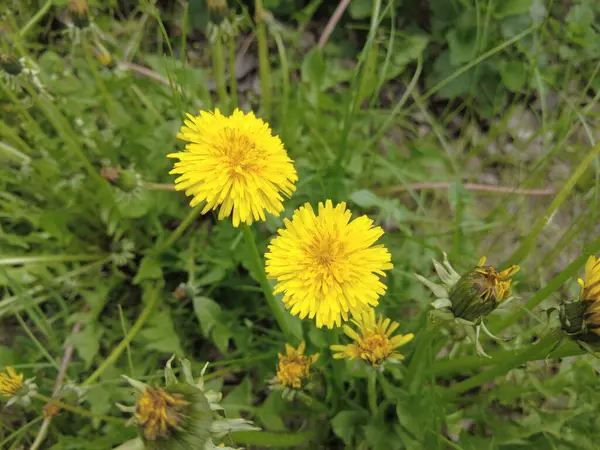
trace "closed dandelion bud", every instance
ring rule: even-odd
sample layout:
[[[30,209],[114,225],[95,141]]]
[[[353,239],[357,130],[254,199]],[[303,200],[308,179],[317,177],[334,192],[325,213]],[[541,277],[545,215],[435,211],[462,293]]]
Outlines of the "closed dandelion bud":
[[[132,192],[138,187],[139,183],[139,178],[137,174],[133,171],[125,170],[114,167],[106,167],[101,169],[100,174],[101,176],[115,186],[119,187],[122,191],[127,192]]]
[[[134,417],[146,449],[177,449],[202,448],[210,436],[210,429],[212,421],[212,413],[206,397],[201,390],[191,385],[176,383],[165,389],[147,386],[138,398],[135,407]]]
[[[590,256],[586,264],[585,271],[585,278],[577,280],[581,287],[579,300],[561,305],[559,315],[562,328],[566,333],[572,336],[577,340],[589,343],[594,342],[600,342],[600,260],[594,256]]]
[[[115,65],[114,61],[110,53],[107,49],[102,46],[93,49],[93,53],[97,60],[104,66],[110,69],[114,67]]]
[[[485,265],[486,257],[481,258],[476,267],[461,276],[451,267],[445,253],[443,262],[433,261],[434,267],[443,284],[435,283],[417,274],[417,279],[427,286],[436,295],[436,300],[432,302],[433,310],[431,314],[432,318],[438,318],[446,320],[453,320],[458,324],[466,326],[465,330],[470,339],[475,343],[478,354],[487,356],[479,343],[479,335],[480,329],[493,339],[498,339],[489,332],[483,322],[483,318],[492,312],[502,303],[508,302],[511,298],[511,277],[519,271],[519,266],[513,265],[502,271],[498,271],[493,267]]]
[[[228,10],[227,0],[207,0],[207,3],[209,15],[209,22],[211,22],[218,25],[226,17]]]
[[[84,0],[68,0],[68,7],[74,24],[79,28],[86,28],[89,24],[89,16],[88,3]]]
[[[503,271],[499,272],[493,267],[489,266],[483,266],[486,258],[482,258],[476,268],[468,272],[461,277],[451,290],[449,294],[450,303],[452,303],[451,310],[455,317],[458,317],[468,321],[474,321],[489,314],[496,309],[506,296],[510,294],[511,276],[519,270],[519,266],[512,266]]]
[[[22,66],[17,59],[11,56],[4,54],[0,55],[0,66],[4,71],[10,75],[16,76],[20,74],[22,70]]]

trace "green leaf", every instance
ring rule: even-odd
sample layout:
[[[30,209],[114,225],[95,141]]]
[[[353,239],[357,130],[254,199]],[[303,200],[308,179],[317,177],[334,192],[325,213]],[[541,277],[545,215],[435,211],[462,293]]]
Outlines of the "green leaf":
[[[219,323],[221,315],[221,309],[220,305],[210,298],[202,296],[198,296],[193,299],[193,308],[202,330],[203,334],[208,337],[216,324]]]
[[[242,382],[235,387],[223,400],[221,403],[226,412],[228,417],[240,417],[240,412],[248,409],[249,405],[251,405],[252,389],[251,383],[249,377],[245,377]]]
[[[569,30],[575,33],[581,33],[587,30],[594,22],[594,12],[588,4],[583,3],[583,4],[574,5],[570,10],[566,18],[566,20]]]
[[[416,60],[419,55],[423,53],[429,42],[429,37],[424,35],[418,34],[420,35],[413,35],[405,36],[399,43],[395,44],[393,50],[388,68],[384,78],[385,81],[398,77],[404,70],[409,63]]]
[[[358,410],[347,410],[339,412],[331,421],[331,425],[335,434],[342,439],[346,446],[353,448],[353,438],[358,428],[364,424],[367,415],[364,411]]]
[[[67,343],[73,344],[75,349],[80,357],[84,360],[86,369],[88,369],[91,365],[98,352],[100,344],[100,340],[104,332],[104,329],[95,323],[90,323],[76,334],[71,336],[67,339]]]
[[[274,431],[284,431],[286,428],[281,416],[282,412],[287,408],[279,392],[273,390],[257,411],[257,415],[264,426],[268,429]]]
[[[283,433],[273,433],[262,431],[242,431],[230,433],[233,441],[240,444],[256,446],[258,448],[269,448],[273,447],[278,448],[294,447],[303,446],[309,443],[314,437],[314,432]]]
[[[150,318],[147,326],[139,334],[142,339],[146,341],[146,347],[160,352],[182,356],[184,352],[181,347],[179,336],[177,335],[170,311],[167,307],[161,311],[156,313]]]
[[[313,89],[320,90],[324,84],[327,67],[321,48],[315,47],[306,55],[301,67],[301,77],[302,81],[311,85]]]
[[[158,259],[150,255],[146,255],[142,260],[139,267],[136,275],[133,280],[133,283],[137,285],[146,280],[157,280],[162,279],[163,275],[161,265]]]
[[[348,12],[353,19],[365,19],[371,16],[373,4],[373,0],[351,0]]]
[[[494,14],[495,18],[501,19],[508,16],[519,15],[528,12],[532,5],[532,0],[502,0],[502,1],[495,3],[496,7]]]
[[[522,61],[514,60],[507,61],[506,59],[499,62],[499,69],[502,81],[509,91],[517,93],[521,92],[524,85],[527,80],[527,66]]]
[[[218,323],[214,327],[211,335],[213,341],[221,353],[227,354],[229,350],[229,342],[233,335],[231,331],[228,326]]]
[[[459,66],[473,60],[477,55],[477,27],[469,27],[467,28],[454,28],[448,32],[446,36],[448,43],[450,54],[450,63],[454,66]]]

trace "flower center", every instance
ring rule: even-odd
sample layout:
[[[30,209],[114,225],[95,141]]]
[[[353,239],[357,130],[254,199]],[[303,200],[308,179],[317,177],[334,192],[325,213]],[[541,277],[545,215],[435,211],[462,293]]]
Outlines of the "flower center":
[[[139,398],[137,402],[135,414],[137,421],[144,429],[144,435],[147,440],[155,440],[158,438],[165,438],[168,436],[169,428],[177,428],[182,410],[187,404],[181,395],[175,394],[170,394],[164,390],[148,387]]]
[[[476,269],[476,272],[481,275],[479,282],[480,293],[479,294],[482,299],[486,302],[492,295],[496,302],[500,302],[508,292],[511,284],[511,280],[504,277],[492,267],[483,267]]]
[[[11,397],[20,390],[23,384],[22,381],[22,375],[17,375],[13,368],[8,366],[7,371],[8,375],[3,373],[0,374],[0,394],[7,397]]]
[[[308,377],[310,368],[308,358],[302,355],[289,355],[291,356],[286,356],[281,359],[279,364],[277,376],[283,385],[291,386],[296,388],[300,388],[303,379]]]
[[[258,149],[255,143],[249,136],[237,129],[226,127],[223,131],[222,141],[224,144],[216,146],[221,152],[229,169],[229,175],[233,177],[239,176],[251,170],[256,166],[256,162],[260,157]]]
[[[383,333],[372,331],[365,331],[359,345],[362,353],[361,357],[368,360],[372,363],[377,363],[386,359],[387,359],[392,352],[392,347],[388,336]]]

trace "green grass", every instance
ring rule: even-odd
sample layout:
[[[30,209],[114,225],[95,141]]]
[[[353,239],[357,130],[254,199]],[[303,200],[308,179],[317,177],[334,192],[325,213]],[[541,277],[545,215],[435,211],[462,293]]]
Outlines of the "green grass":
[[[128,417],[115,406],[135,401],[120,375],[160,384],[164,365],[173,353],[190,359],[195,374],[209,361],[207,384],[224,393],[223,405],[228,417],[247,417],[266,432],[234,434],[233,439],[246,447],[447,449],[596,448],[599,395],[595,359],[567,341],[543,363],[556,339],[557,319],[544,311],[578,295],[577,282],[588,255],[598,253],[600,175],[597,140],[600,52],[597,21],[600,11],[593,1],[432,1],[420,10],[416,2],[354,1],[323,49],[314,45],[334,7],[326,2],[261,2],[269,10],[256,28],[251,2],[236,4],[241,21],[235,56],[257,67],[244,77],[231,79],[231,42],[212,47],[207,40],[206,15],[192,3],[156,6],[148,2],[89,2],[93,27],[68,34],[66,2],[15,2],[1,29],[0,53],[36,63],[39,83],[28,73],[14,77],[0,71],[0,184],[0,369],[10,365],[36,381],[40,394],[51,396],[67,346],[75,347],[62,384],[85,388],[85,393],[63,390],[60,399],[86,415],[64,411],[50,422],[38,449],[114,448],[136,435],[135,429],[101,419]],[[347,341],[341,330],[321,331],[310,321],[274,317],[262,291],[267,288],[242,230],[188,205],[183,193],[170,190],[172,161],[165,156],[184,147],[175,137],[186,114],[217,107],[230,112],[234,105],[268,119],[294,161],[300,179],[284,213],[244,231],[256,235],[259,258],[285,218],[304,202],[345,201],[356,215],[367,214],[386,230],[382,241],[393,255],[394,268],[386,279],[387,291],[377,310],[400,323],[401,333],[415,332],[416,340],[402,349],[407,359],[373,378],[361,363],[332,360],[329,345]],[[511,339],[503,343],[481,338],[492,360],[480,360],[459,329],[448,324],[426,331],[430,294],[414,277],[414,272],[432,278],[431,257],[440,258],[444,250],[459,273],[472,268],[483,254],[493,266],[522,265],[513,285],[518,298],[486,320],[491,331]],[[287,322],[294,345],[303,336],[309,353],[320,352],[311,399],[289,401],[267,388],[285,339],[277,320]],[[30,407],[10,406],[0,413],[0,449],[30,448],[40,431],[43,402],[34,399]],[[99,42],[111,52],[115,65],[106,68],[94,57]],[[508,193],[498,187],[552,190],[551,196]],[[120,168],[129,178],[108,179],[107,168]],[[234,80],[239,89],[234,98],[224,90]],[[136,73],[130,62],[149,69]],[[480,190],[472,184],[491,186],[492,190]]]

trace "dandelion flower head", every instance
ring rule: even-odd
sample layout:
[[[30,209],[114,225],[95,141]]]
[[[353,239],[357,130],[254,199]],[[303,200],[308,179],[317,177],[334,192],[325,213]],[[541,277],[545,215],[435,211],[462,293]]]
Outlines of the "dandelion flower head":
[[[486,301],[491,297],[495,299],[496,303],[500,303],[510,292],[511,280],[512,276],[519,271],[520,267],[516,265],[513,265],[502,271],[497,271],[493,266],[485,266],[486,257],[482,257],[479,262],[475,270],[475,273],[479,274],[480,296],[482,300]]]
[[[231,216],[235,228],[242,222],[249,225],[254,221],[265,220],[265,210],[277,217],[283,209],[283,196],[290,197],[295,188],[294,184],[298,178],[292,161],[288,156],[279,137],[272,135],[269,125],[251,113],[246,114],[236,109],[231,116],[223,116],[217,108],[214,112],[201,111],[199,116],[189,115],[177,137],[188,142],[184,151],[167,155],[169,157],[178,159],[170,173],[180,175],[175,181],[175,188],[192,197],[190,204],[193,207],[205,201],[202,214],[214,209],[219,209],[218,220]]]
[[[177,429],[181,421],[182,411],[188,404],[181,395],[170,393],[163,389],[148,387],[140,396],[136,402],[135,417],[138,424],[144,429],[144,437],[148,440],[154,440],[168,437],[170,429]]]
[[[355,341],[347,345],[332,345],[331,350],[338,353],[333,354],[334,359],[352,359],[359,358],[375,366],[379,365],[387,360],[400,360],[405,359],[403,355],[395,351],[395,349],[406,344],[413,339],[414,335],[410,334],[392,336],[395,330],[399,327],[398,323],[391,320],[380,315],[376,318],[374,310],[372,309],[363,313],[357,318],[352,320],[358,329],[358,332],[346,324],[343,327],[345,334]]]
[[[283,292],[283,302],[292,314],[302,318],[316,318],[316,327],[340,325],[342,320],[348,320],[348,313],[356,315],[369,308],[378,304],[378,298],[385,293],[386,287],[379,278],[385,275],[384,271],[392,268],[391,255],[383,245],[373,245],[383,234],[382,227],[373,227],[373,221],[364,215],[351,221],[351,213],[343,202],[334,207],[330,199],[325,204],[319,203],[317,216],[309,203],[296,210],[291,220],[284,219],[285,228],[278,230],[279,236],[272,240],[266,258],[266,271],[269,278],[276,279],[275,293]]]
[[[585,319],[589,330],[600,336],[600,260],[594,256],[590,256],[586,262],[585,271],[585,279],[577,279],[581,287],[580,300],[586,302]]]
[[[281,386],[298,389],[302,387],[303,382],[309,378],[311,365],[318,359],[319,354],[315,354],[311,356],[304,355],[305,347],[305,343],[303,340],[296,349],[286,343],[286,355],[279,353],[278,356],[279,360],[276,377],[276,382]]]
[[[24,376],[21,374],[17,374],[13,367],[6,367],[6,373],[0,373],[0,394],[5,397],[12,397],[22,388]]]

